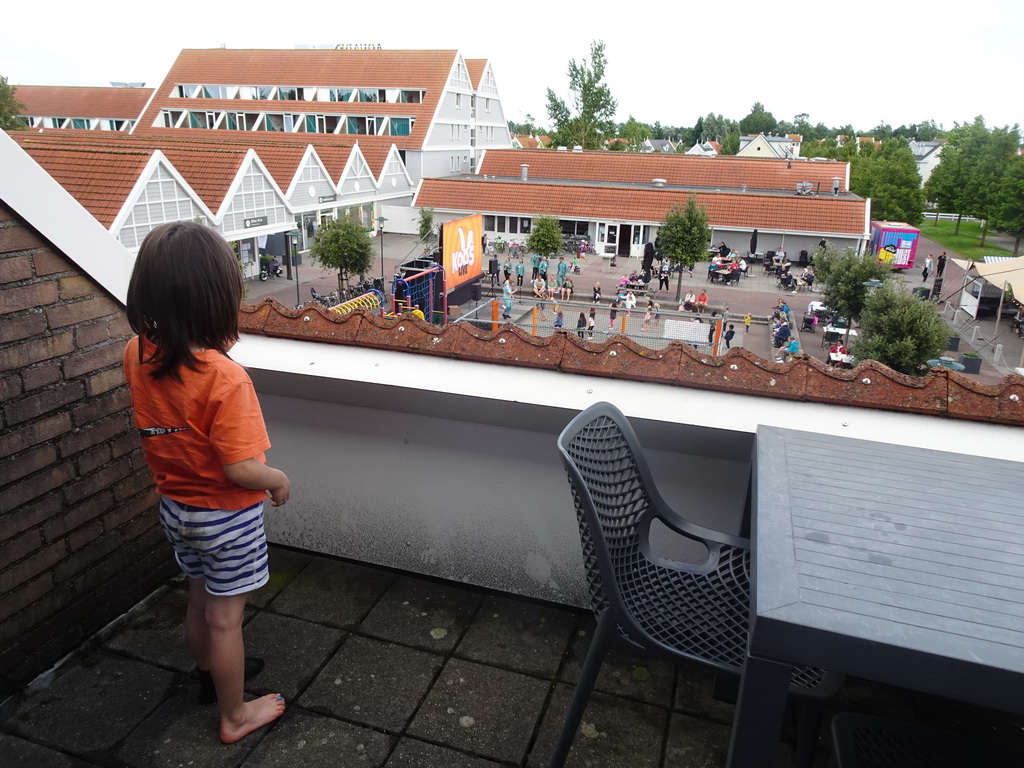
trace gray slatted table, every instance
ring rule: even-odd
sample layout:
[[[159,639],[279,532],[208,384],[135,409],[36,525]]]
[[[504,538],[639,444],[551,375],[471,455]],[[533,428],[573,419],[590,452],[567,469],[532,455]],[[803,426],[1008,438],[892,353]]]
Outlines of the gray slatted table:
[[[763,426],[758,429],[754,453],[753,523],[754,535],[752,632],[729,753],[730,768],[771,765],[783,718],[790,664],[807,664],[1024,715],[1024,464]]]

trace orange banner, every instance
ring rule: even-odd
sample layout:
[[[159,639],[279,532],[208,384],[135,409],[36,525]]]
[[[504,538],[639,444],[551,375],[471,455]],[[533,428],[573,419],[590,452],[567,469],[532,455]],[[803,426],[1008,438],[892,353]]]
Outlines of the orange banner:
[[[477,214],[448,222],[443,223],[443,266],[446,276],[446,287],[449,292],[460,285],[483,274],[483,256],[481,247],[482,225],[482,214]]]

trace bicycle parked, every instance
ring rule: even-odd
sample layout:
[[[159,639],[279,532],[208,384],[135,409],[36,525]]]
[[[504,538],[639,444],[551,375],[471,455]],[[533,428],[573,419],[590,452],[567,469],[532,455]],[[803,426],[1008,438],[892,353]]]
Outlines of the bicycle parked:
[[[339,291],[335,291],[325,294],[318,293],[314,286],[309,288],[313,299],[324,307],[329,309],[341,303],[340,295]]]

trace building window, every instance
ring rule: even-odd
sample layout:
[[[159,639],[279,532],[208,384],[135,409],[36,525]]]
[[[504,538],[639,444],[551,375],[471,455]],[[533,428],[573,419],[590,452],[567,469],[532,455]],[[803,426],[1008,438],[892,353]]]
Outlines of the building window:
[[[518,234],[518,217],[508,217],[508,232],[511,234]]]
[[[358,101],[363,102],[375,102],[383,100],[378,89],[374,89],[360,88],[358,91]]]
[[[73,118],[71,121],[71,128],[76,129],[86,129],[90,128],[88,119],[80,118]]]
[[[201,86],[201,94],[202,98],[215,99],[224,99],[229,98],[228,94],[228,90],[226,86]]]
[[[350,116],[347,120],[347,134],[367,134],[367,118],[360,116]]]
[[[455,93],[455,105],[456,109],[462,109],[462,93]]]
[[[284,125],[283,116],[278,114],[265,114],[265,130],[270,131],[279,132],[284,130]]]
[[[494,231],[495,227],[495,215],[484,215],[484,231]]]
[[[526,217],[520,219],[520,233],[524,234],[528,234],[531,232],[532,220],[531,218],[524,218]]]
[[[506,233],[506,217],[502,216],[496,216],[496,223],[497,227],[496,231],[499,233]]]
[[[390,133],[394,136],[410,136],[411,122],[410,118],[392,117],[390,120]]]
[[[486,112],[490,112],[490,101],[492,101],[488,98],[484,98],[483,100],[484,104],[484,111]]]
[[[451,138],[453,141],[457,141],[461,140],[461,125],[452,124],[451,127]]]
[[[299,98],[298,88],[294,87],[282,86],[278,88],[278,93],[277,98],[280,100],[298,100]]]
[[[399,94],[398,103],[422,103],[422,91],[416,90],[400,90]]]

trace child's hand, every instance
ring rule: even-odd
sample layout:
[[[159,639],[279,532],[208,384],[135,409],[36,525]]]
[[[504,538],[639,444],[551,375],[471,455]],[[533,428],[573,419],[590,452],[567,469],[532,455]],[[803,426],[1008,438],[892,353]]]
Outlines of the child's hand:
[[[284,473],[280,473],[284,483],[276,487],[268,489],[271,496],[273,507],[278,507],[283,505],[289,500],[290,494],[290,480]]]

